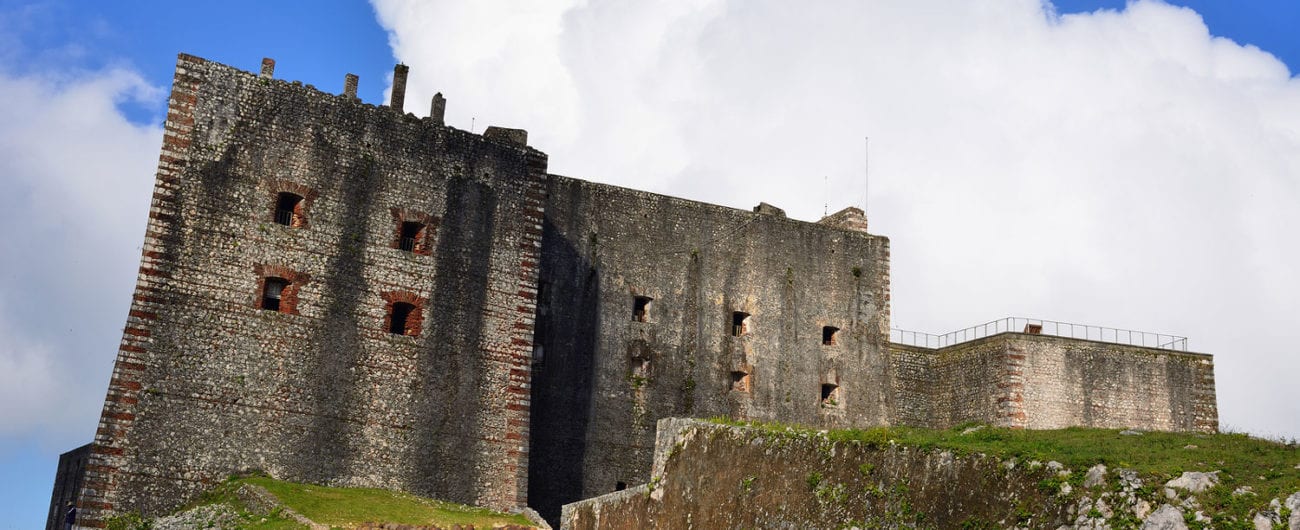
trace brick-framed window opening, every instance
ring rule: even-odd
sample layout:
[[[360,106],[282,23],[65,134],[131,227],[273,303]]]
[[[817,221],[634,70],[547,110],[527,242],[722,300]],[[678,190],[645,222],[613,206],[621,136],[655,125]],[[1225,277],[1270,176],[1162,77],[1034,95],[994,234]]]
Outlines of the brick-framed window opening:
[[[286,192],[277,193],[276,206],[274,214],[274,219],[277,224],[294,227],[303,227],[305,218],[303,214],[303,197],[294,193]]]
[[[386,303],[385,314],[384,331],[392,335],[418,337],[421,333],[426,300],[408,292],[392,291],[380,294]]]
[[[307,228],[309,224],[309,212],[312,204],[318,195],[317,191],[304,185],[285,180],[277,180],[269,183],[272,192],[271,201],[271,219],[274,223],[295,228]]]
[[[392,208],[391,212],[395,223],[395,230],[392,248],[420,255],[432,255],[433,237],[438,225],[438,218],[431,215],[416,211],[397,208]]]
[[[254,306],[263,310],[289,314],[298,314],[297,307],[299,289],[308,282],[310,278],[307,274],[296,271],[280,265],[264,264],[256,264],[254,268],[254,273],[258,279],[255,297]]]
[[[269,277],[264,279],[263,284],[261,308],[265,310],[280,311],[282,304],[282,298],[285,289],[290,283],[283,278],[275,277]]]
[[[389,332],[393,334],[404,335],[410,335],[408,327],[411,314],[415,311],[416,307],[412,304],[401,302],[392,304],[389,322]]]
[[[410,252],[414,252],[422,237],[426,225],[422,223],[411,221],[401,223],[399,239],[399,248],[404,251]]]

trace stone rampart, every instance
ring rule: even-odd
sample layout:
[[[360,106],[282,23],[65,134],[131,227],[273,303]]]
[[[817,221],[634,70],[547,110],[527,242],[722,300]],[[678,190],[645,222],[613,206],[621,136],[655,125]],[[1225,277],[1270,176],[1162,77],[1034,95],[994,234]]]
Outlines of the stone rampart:
[[[1005,333],[937,349],[891,344],[897,423],[942,429],[965,422],[980,422],[999,426],[1044,429],[1080,426],[1153,430],[1215,432],[1218,425],[1212,356],[1202,354],[1026,333]]]

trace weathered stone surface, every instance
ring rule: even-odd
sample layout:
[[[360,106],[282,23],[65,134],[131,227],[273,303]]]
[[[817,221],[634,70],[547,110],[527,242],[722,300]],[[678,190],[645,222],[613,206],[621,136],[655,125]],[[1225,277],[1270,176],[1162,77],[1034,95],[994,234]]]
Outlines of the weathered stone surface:
[[[1150,515],[1143,523],[1141,528],[1144,530],[1186,530],[1187,528],[1183,514],[1179,509],[1167,504],[1165,504]]]
[[[1218,484],[1219,480],[1216,472],[1185,472],[1178,477],[1169,481],[1164,485],[1168,488],[1176,488],[1195,493],[1199,493]]]
[[[1103,486],[1106,484],[1107,467],[1103,464],[1097,464],[1091,468],[1086,472],[1084,480],[1082,484],[1084,488],[1093,488]]]
[[[1005,427],[1047,429],[1081,426],[1176,431],[1216,431],[1218,423],[1211,357],[1207,355],[1086,341],[1045,335],[1003,333],[938,349],[892,344],[890,350],[897,422],[943,429],[971,421]],[[1138,431],[1126,430],[1120,434],[1141,435]]]
[[[506,509],[525,504],[531,343],[546,157],[537,151],[498,142],[357,101],[182,55],[178,61],[139,278],[82,493],[83,523],[96,524],[101,509],[161,514],[230,474],[252,468],[294,481],[400,489],[455,501]],[[390,333],[389,319],[397,302],[412,302],[417,307],[402,335]],[[265,280],[285,278],[279,310],[261,309]],[[402,222],[423,223],[411,252],[398,248]],[[276,218],[280,192],[300,197],[284,219]]]

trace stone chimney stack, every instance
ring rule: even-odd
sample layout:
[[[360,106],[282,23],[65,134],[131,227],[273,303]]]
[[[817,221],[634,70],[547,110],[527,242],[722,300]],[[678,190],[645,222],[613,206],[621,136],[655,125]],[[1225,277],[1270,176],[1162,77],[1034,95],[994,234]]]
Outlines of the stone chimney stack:
[[[275,62],[273,58],[263,58],[261,66],[260,77],[269,79],[273,77]]]
[[[344,95],[351,99],[356,99],[357,97],[358,80],[359,80],[358,76],[354,74],[349,73],[345,75]]]
[[[445,124],[444,120],[445,114],[446,100],[440,92],[434,95],[432,99],[430,115],[434,122],[440,125]]]
[[[400,63],[395,66],[393,76],[393,83],[390,102],[390,106],[400,112],[404,112],[404,99],[409,66]]]
[[[867,232],[868,228],[867,219],[863,210],[855,207],[848,207],[823,218],[816,223],[819,224],[836,227],[842,229],[863,232]]]

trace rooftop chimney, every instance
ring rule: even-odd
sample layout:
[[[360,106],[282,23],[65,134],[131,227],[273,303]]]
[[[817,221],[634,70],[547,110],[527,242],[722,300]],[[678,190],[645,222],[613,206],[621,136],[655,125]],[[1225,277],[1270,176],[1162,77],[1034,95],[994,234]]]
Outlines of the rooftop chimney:
[[[410,68],[406,65],[399,63],[394,68],[392,92],[391,93],[390,106],[400,112],[404,112],[404,99],[407,77]]]
[[[437,124],[441,125],[445,124],[444,120],[446,101],[442,94],[439,92],[433,96],[431,104],[430,118]]]
[[[359,76],[349,73],[345,75],[344,95],[352,99],[356,99]]]
[[[263,58],[261,66],[260,77],[263,78],[272,78],[274,73],[275,63],[274,59],[270,58]]]
[[[863,232],[868,232],[867,219],[862,209],[854,207],[848,207],[823,218],[816,223],[819,224],[836,227],[842,229]]]

